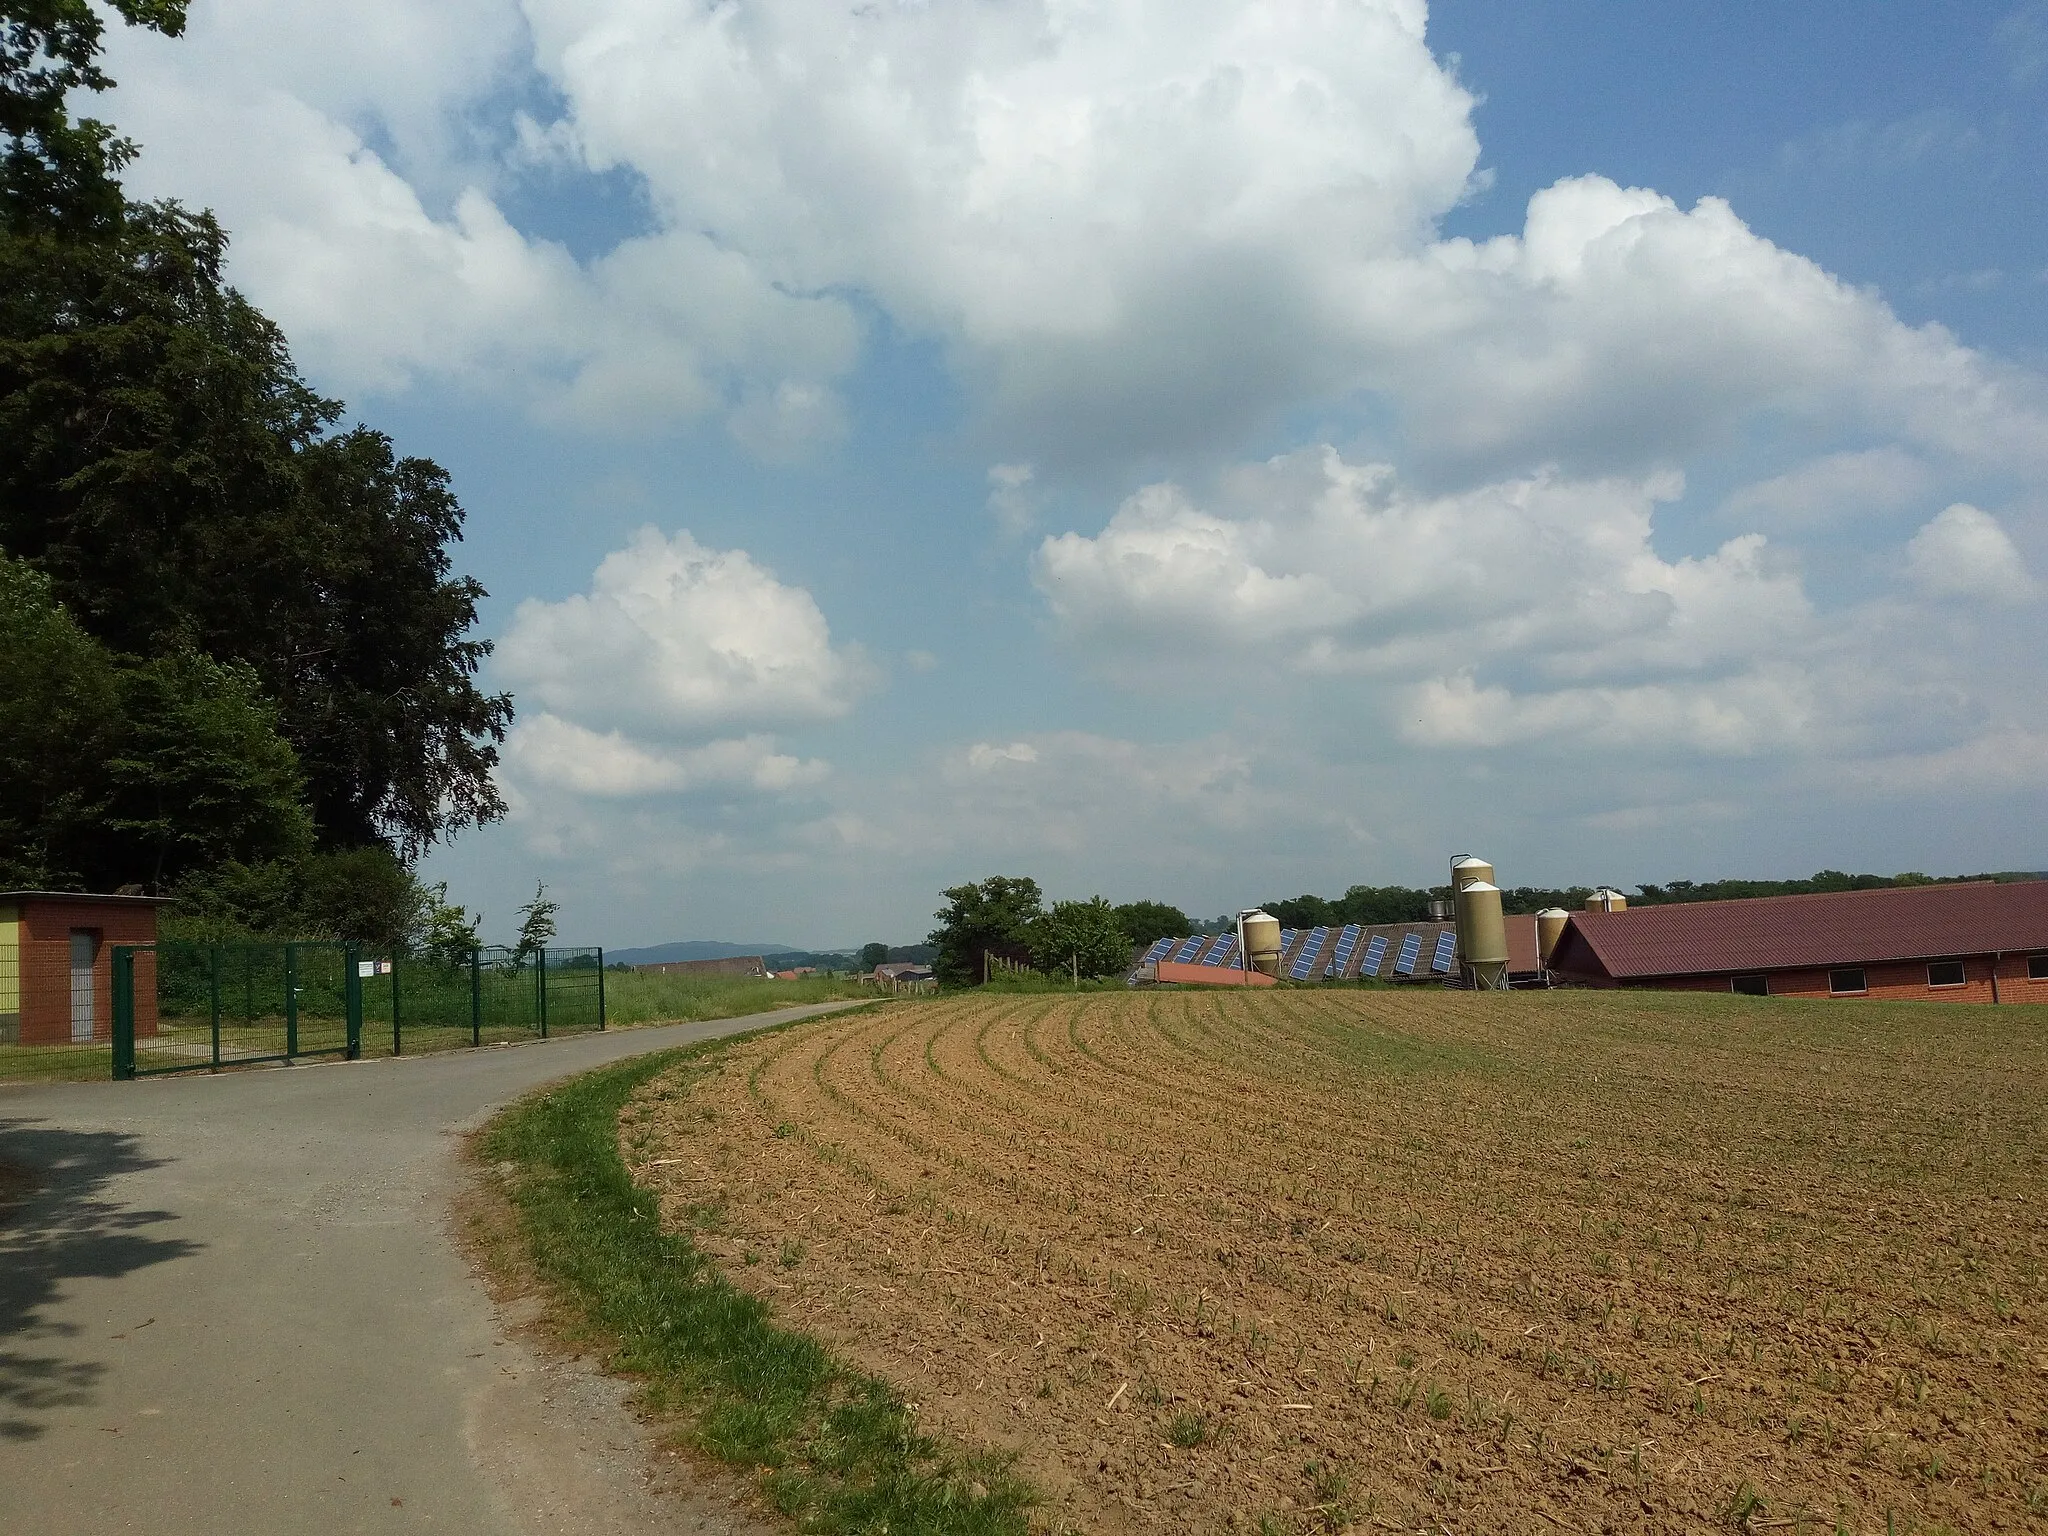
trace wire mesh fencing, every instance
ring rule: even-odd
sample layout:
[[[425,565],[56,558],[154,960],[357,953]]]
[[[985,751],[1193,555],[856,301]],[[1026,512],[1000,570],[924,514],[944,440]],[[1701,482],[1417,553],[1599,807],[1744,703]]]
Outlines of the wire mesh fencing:
[[[204,944],[162,940],[151,950],[129,950],[135,961],[151,962],[124,982],[122,951],[116,953],[114,1072],[122,1077],[350,1055],[356,1035],[349,946],[326,942]],[[150,1008],[150,969],[154,972],[154,1008]]]
[[[219,944],[161,941],[153,947],[115,950],[113,1041],[86,1066],[104,1065],[115,1078],[229,1068],[330,1056],[356,1059],[499,1045],[605,1028],[603,952],[597,948],[530,950],[489,948],[466,952],[374,953],[360,946],[318,942]]]

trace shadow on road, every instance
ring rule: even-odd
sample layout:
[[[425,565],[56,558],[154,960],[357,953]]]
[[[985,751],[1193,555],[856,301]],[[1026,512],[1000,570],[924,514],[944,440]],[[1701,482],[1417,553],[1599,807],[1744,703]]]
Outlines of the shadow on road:
[[[42,1315],[69,1280],[120,1276],[194,1252],[199,1245],[183,1240],[150,1237],[145,1229],[174,1218],[171,1212],[130,1210],[108,1196],[108,1185],[119,1176],[161,1165],[141,1152],[139,1137],[124,1133],[71,1131],[38,1120],[0,1118],[0,1440],[22,1441],[39,1437],[50,1410],[89,1403],[106,1366],[73,1346],[42,1354],[52,1340],[76,1340],[78,1329]]]

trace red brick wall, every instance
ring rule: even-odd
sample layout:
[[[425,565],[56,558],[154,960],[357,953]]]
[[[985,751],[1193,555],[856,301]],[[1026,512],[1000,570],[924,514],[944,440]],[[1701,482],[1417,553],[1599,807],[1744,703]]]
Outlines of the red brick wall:
[[[1965,982],[1960,986],[1929,987],[1926,961],[1864,965],[1867,992],[1847,995],[1882,999],[1982,1003],[1993,1003],[1992,956],[1964,958]],[[2005,1003],[2048,1003],[2048,980],[2029,981],[2027,955],[2007,955],[1998,961],[1998,1001]],[[1769,985],[1772,996],[1832,998],[1827,969],[1770,972]],[[1662,989],[1729,992],[1731,978],[1721,975],[1671,978],[1645,984]]]
[[[20,1044],[66,1043],[71,1040],[70,935],[73,929],[93,930],[99,937],[95,967],[95,1040],[112,1038],[112,947],[155,943],[157,908],[151,904],[27,899],[21,902],[20,953],[21,989]],[[156,991],[153,956],[138,955],[136,967],[136,1031],[138,1038],[157,1033]]]

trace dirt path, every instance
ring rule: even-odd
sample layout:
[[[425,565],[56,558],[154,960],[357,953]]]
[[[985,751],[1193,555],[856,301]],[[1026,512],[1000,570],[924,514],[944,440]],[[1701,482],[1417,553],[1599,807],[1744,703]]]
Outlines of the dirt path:
[[[758,1028],[845,1005],[825,1005],[735,1020],[623,1031],[512,1048],[389,1061],[135,1082],[0,1088],[0,1164],[28,1172],[27,1193],[0,1208],[0,1530],[50,1536],[198,1536],[427,1530],[488,1535],[753,1531],[725,1494],[693,1486],[683,1466],[655,1453],[615,1382],[535,1350],[487,1294],[448,1230],[462,1132],[529,1087],[622,1057]]]

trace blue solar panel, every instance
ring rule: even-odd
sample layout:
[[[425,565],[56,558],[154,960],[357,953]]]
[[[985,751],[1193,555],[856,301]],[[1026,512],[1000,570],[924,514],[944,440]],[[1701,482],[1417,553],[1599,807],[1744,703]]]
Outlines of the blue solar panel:
[[[1328,928],[1319,927],[1310,931],[1290,967],[1289,974],[1291,980],[1304,980],[1308,978],[1315,959],[1327,938]]]
[[[1438,973],[1446,973],[1451,969],[1456,943],[1455,932],[1447,930],[1439,934],[1436,945],[1431,967],[1432,971]]]
[[[1412,975],[1419,957],[1421,948],[1421,937],[1419,933],[1411,932],[1404,936],[1394,970],[1398,975]]]
[[[1162,938],[1155,941],[1146,952],[1144,956],[1144,963],[1155,963],[1164,957],[1171,948],[1174,941],[1170,938]]]
[[[1236,949],[1236,940],[1234,935],[1226,937],[1204,956],[1201,963],[1206,966],[1222,966]]]
[[[1364,956],[1361,962],[1359,972],[1361,976],[1377,976],[1384,961],[1388,945],[1388,937],[1384,934],[1375,934],[1367,943]]]
[[[1191,962],[1207,939],[1206,935],[1195,935],[1185,940],[1174,956],[1174,963],[1186,963]]]
[[[1356,949],[1361,932],[1359,925],[1347,925],[1341,932],[1331,960],[1325,968],[1325,976],[1339,975],[1343,973]]]

